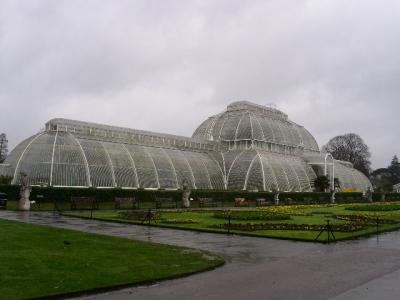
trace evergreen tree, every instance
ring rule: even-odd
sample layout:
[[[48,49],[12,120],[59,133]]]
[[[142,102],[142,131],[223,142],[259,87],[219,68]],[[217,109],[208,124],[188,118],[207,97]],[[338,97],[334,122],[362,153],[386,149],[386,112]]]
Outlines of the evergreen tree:
[[[3,163],[7,156],[8,152],[8,143],[7,139],[6,134],[2,133],[0,135],[0,163]]]
[[[390,165],[388,168],[388,169],[391,174],[393,183],[396,184],[396,183],[400,183],[400,163],[398,157],[395,155],[392,160]]]
[[[377,191],[391,192],[394,184],[400,183],[400,163],[398,157],[395,155],[392,159],[390,165],[386,168],[381,168],[377,169],[372,172],[372,181]]]
[[[314,181],[314,188],[316,192],[326,192],[328,189],[329,191],[330,183],[330,182],[327,176],[318,176]]]

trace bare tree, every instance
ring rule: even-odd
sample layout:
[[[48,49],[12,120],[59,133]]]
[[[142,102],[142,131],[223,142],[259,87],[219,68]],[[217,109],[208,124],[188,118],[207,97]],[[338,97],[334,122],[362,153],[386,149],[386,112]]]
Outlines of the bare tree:
[[[368,146],[364,142],[362,138],[358,135],[353,133],[343,135],[334,137],[322,148],[323,151],[331,153],[334,158],[338,160],[342,160],[350,162],[353,164],[354,168],[365,174],[368,178],[370,175],[370,159],[371,155]]]
[[[3,163],[7,156],[8,152],[8,141],[6,135],[7,134],[1,133],[0,136],[0,163]]]

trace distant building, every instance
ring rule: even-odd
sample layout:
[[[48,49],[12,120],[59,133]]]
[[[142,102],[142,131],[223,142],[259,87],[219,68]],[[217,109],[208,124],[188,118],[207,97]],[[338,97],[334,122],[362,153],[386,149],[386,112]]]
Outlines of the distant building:
[[[365,191],[372,187],[370,181],[360,172],[354,169],[351,163],[334,160],[330,154],[321,153],[315,139],[304,127],[289,120],[286,114],[275,108],[243,101],[230,104],[226,111],[210,117],[197,128],[191,138],[64,119],[53,119],[47,122],[44,131],[28,138],[15,147],[6,160],[4,165],[0,165],[0,174],[13,176],[12,184],[18,184],[20,173],[24,172],[28,175],[33,185],[64,186],[140,188],[151,189],[178,189],[182,187],[182,183],[185,179],[193,189],[217,189],[267,191],[312,191],[314,179],[319,175],[327,175],[333,184],[333,178],[338,178],[342,190],[352,190]]]
[[[400,193],[400,183],[399,183],[393,186],[393,192],[398,193]]]

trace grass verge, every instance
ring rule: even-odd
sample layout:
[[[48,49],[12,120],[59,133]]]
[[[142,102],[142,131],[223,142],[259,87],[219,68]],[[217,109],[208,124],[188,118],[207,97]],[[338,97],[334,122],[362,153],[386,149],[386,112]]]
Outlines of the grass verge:
[[[0,299],[22,299],[55,296],[65,294],[84,294],[119,287],[144,283],[186,275],[220,266],[224,262],[221,258],[207,252],[181,247],[157,244],[54,228],[27,224],[12,221],[0,220]]]

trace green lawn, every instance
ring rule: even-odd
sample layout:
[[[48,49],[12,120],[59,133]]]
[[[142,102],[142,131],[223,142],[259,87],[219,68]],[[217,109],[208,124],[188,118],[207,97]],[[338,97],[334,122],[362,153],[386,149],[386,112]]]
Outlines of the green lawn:
[[[260,209],[269,212],[272,214],[286,214],[290,215],[290,220],[238,220],[232,219],[230,224],[263,224],[267,223],[276,224],[297,224],[320,225],[326,225],[328,219],[331,225],[359,224],[362,228],[354,231],[344,232],[334,231],[336,239],[341,240],[349,239],[376,234],[377,230],[381,232],[396,230],[400,228],[400,210],[391,210],[380,209],[379,205],[393,205],[393,209],[395,209],[396,204],[388,203],[384,204],[348,204],[326,205],[308,205],[269,207]],[[228,220],[214,217],[214,212],[184,211],[173,212],[163,211],[161,214],[161,219],[156,221],[151,221],[151,226],[156,226],[189,230],[205,231],[209,232],[226,233],[228,229],[218,228],[214,226],[228,223]],[[244,230],[230,230],[231,233],[245,235],[309,241],[314,241],[320,230],[256,230],[252,231]],[[95,212],[93,217],[98,219],[136,224],[142,224],[142,221],[124,219],[116,212]],[[354,215],[371,218],[370,222],[355,222],[347,220],[336,219],[335,215]],[[378,228],[373,223],[375,218],[379,218],[380,222],[383,220],[392,220],[399,223],[387,224],[379,224]],[[326,242],[328,237],[326,232],[320,236],[319,241]],[[73,216],[88,217],[88,213],[73,213]],[[370,205],[374,211],[365,211],[367,205]],[[254,211],[257,209],[240,209],[243,211]],[[375,208],[371,206],[379,206]]]
[[[31,203],[31,211],[54,211],[54,204],[51,200],[47,200],[42,203]],[[115,203],[112,201],[101,201],[99,204],[99,210],[111,210],[115,209]],[[146,209],[150,208],[155,209],[155,201],[140,201],[140,209]],[[63,211],[70,210],[70,203],[66,201],[59,201],[57,204],[59,209]],[[7,210],[18,210],[18,201],[10,200],[7,204]],[[230,202],[218,202],[218,207],[228,207],[226,208],[234,207],[234,201]],[[192,201],[191,204],[192,207],[199,207],[198,201]]]
[[[113,287],[147,282],[189,274],[214,267],[223,263],[222,259],[207,252],[186,248],[157,244],[54,228],[27,224],[11,221],[0,220],[0,299],[23,299],[83,291],[107,287]]]

